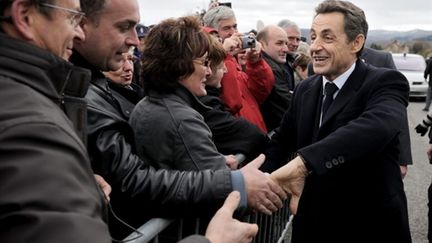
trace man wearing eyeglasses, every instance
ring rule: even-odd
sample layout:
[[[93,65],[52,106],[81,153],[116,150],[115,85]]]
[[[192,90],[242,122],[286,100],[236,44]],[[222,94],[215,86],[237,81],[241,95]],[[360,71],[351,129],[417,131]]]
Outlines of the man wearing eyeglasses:
[[[218,6],[210,8],[203,17],[204,26],[217,30],[219,36],[222,41],[223,47],[228,54],[224,61],[226,67],[228,71],[224,74],[221,83],[221,98],[224,102],[228,111],[230,111],[234,116],[241,117],[258,126],[264,133],[269,132],[267,128],[260,110],[259,106],[267,97],[271,92],[274,82],[274,77],[271,68],[261,57],[261,44],[251,37],[239,33],[237,29],[237,22],[235,14],[231,8],[224,6]],[[245,54],[247,60],[244,72],[238,60],[240,54]]]
[[[0,0],[0,155],[0,242],[39,242],[43,243],[74,242],[111,242],[107,228],[101,217],[103,213],[103,198],[96,185],[85,146],[75,129],[85,126],[82,114],[85,107],[80,99],[85,93],[89,77],[88,71],[76,67],[66,61],[72,53],[73,39],[84,40],[84,34],[79,24],[84,14],[80,10],[79,0]]]

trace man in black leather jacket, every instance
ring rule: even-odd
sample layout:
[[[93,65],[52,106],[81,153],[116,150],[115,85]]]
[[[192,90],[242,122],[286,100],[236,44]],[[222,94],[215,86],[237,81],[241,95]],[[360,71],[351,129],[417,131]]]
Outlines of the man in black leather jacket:
[[[76,51],[71,59],[76,65],[90,69],[92,73],[91,85],[87,95],[88,103],[88,146],[94,170],[102,175],[112,186],[113,190],[111,200],[114,209],[120,217],[135,226],[142,224],[144,219],[155,214],[169,216],[173,216],[177,208],[182,208],[181,212],[190,213],[198,208],[215,207],[220,206],[226,196],[233,190],[238,190],[241,194],[241,204],[266,213],[275,211],[282,206],[281,198],[287,197],[268,177],[258,170],[263,161],[262,156],[237,172],[228,170],[189,172],[161,170],[156,170],[147,163],[139,158],[135,153],[133,132],[127,121],[133,104],[119,92],[112,88],[100,70],[106,71],[119,69],[121,65],[122,53],[127,52],[130,47],[139,44],[134,27],[139,20],[138,8],[135,1],[131,0],[125,1],[113,0],[106,4],[99,5],[106,9],[102,11],[96,7],[102,1],[87,1],[81,0],[81,5],[87,16],[91,16],[83,27],[86,37],[85,41],[78,40],[74,42]],[[127,233],[116,227],[115,232],[112,227],[111,232],[115,237],[122,237]],[[113,15],[112,9],[117,9],[121,5],[125,8]],[[190,211],[183,210],[193,205]],[[110,225],[115,226],[112,219]]]

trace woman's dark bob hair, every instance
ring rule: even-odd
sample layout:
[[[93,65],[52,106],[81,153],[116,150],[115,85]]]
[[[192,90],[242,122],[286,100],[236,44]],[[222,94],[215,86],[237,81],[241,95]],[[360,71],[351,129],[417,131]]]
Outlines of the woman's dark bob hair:
[[[207,34],[203,32],[201,24],[197,18],[193,16],[188,16],[175,19],[167,19],[152,28],[146,37],[145,41],[145,45],[142,56],[142,69],[141,76],[144,86],[146,92],[153,90],[160,92],[169,93],[174,91],[179,84],[180,80],[189,77],[194,71],[193,60],[203,56],[208,52],[209,44]]]

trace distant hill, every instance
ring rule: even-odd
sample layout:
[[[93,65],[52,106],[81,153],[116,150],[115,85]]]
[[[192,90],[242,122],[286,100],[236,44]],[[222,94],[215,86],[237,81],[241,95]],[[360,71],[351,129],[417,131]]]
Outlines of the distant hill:
[[[429,31],[417,29],[416,30],[404,31],[399,31],[377,30],[370,30],[367,38],[366,45],[370,45],[372,43],[388,43],[392,41],[397,40],[401,42],[406,42],[415,40],[428,41],[432,41],[432,31]],[[307,37],[309,43],[309,29],[301,29],[302,36]]]
[[[428,31],[417,29],[416,30],[404,31],[395,31],[377,30],[373,30],[369,31],[367,40],[366,44],[368,45],[372,43],[383,43],[392,41],[397,40],[401,42],[407,42],[416,40],[427,41],[432,41],[432,31]]]

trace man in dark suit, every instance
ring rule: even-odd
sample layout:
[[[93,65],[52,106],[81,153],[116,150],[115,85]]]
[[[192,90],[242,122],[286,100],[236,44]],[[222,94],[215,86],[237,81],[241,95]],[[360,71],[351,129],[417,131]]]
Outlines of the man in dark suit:
[[[409,128],[407,116],[403,117],[405,118],[401,118],[401,132],[399,136],[401,144],[401,152],[399,161],[401,174],[403,179],[405,177],[408,171],[408,165],[413,165],[412,158],[411,146]],[[366,47],[365,46],[361,53],[360,59],[364,62],[372,65],[376,67],[381,67],[393,69],[396,69],[391,53],[383,51],[381,51]],[[312,62],[308,67],[309,76],[314,74],[312,66]],[[263,168],[269,166],[265,164]]]
[[[408,220],[407,203],[398,163],[400,148],[398,135],[401,127],[400,117],[405,116],[408,102],[409,88],[406,78],[399,72],[389,69],[381,69],[365,63],[359,59],[367,35],[368,27],[363,10],[347,1],[326,0],[317,7],[311,30],[311,53],[316,74],[300,83],[294,92],[291,106],[285,115],[280,127],[274,135],[267,153],[268,162],[279,164],[286,162],[290,153],[296,152],[297,156],[282,167],[272,173],[271,177],[292,195],[290,209],[295,215],[293,223],[292,242],[369,242],[379,239],[384,242],[411,242]]]
[[[383,51],[381,51],[366,47],[365,46],[361,54],[360,59],[364,61],[365,62],[377,67],[383,67],[392,69],[396,69],[391,53]]]

